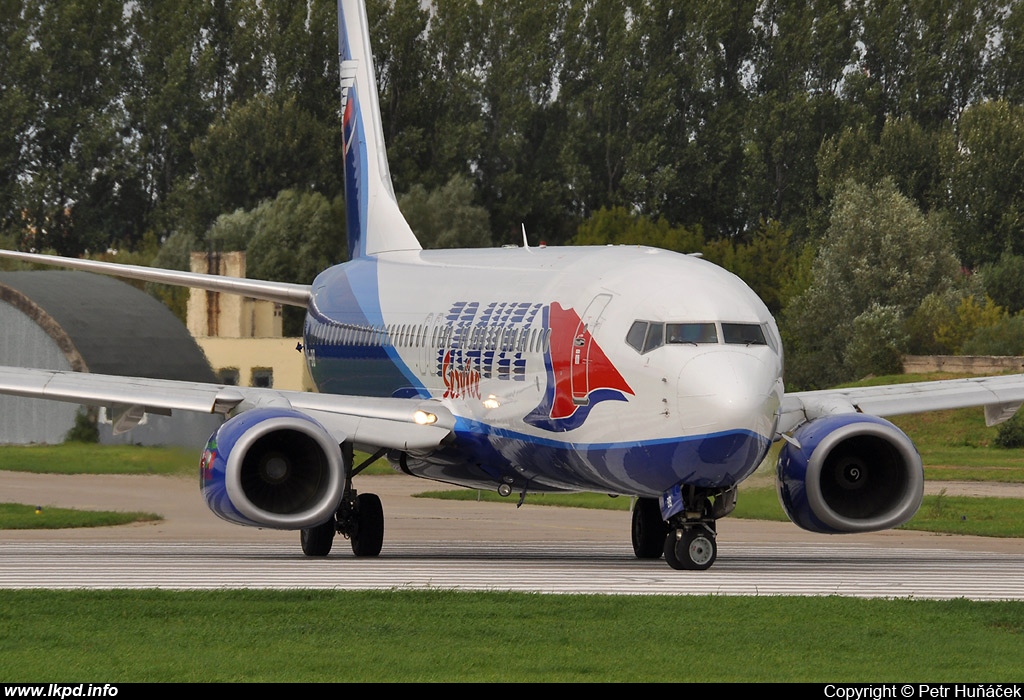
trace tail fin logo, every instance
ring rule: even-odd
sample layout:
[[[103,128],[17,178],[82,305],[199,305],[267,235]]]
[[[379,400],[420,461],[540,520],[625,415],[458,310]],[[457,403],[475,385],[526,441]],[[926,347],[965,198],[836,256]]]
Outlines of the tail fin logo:
[[[593,338],[589,330],[573,308],[566,309],[557,303],[552,303],[545,311],[545,325],[551,330],[549,351],[545,356],[547,383],[545,395],[540,404],[523,420],[527,423],[552,432],[563,432],[578,428],[586,421],[592,408],[602,401],[627,401],[627,395],[635,395],[632,389]]]

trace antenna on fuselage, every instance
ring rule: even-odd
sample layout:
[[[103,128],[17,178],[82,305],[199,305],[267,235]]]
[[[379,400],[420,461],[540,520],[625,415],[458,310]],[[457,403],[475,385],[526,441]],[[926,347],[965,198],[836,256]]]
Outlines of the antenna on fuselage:
[[[529,249],[526,230],[525,223],[522,223],[523,245],[524,249]]]

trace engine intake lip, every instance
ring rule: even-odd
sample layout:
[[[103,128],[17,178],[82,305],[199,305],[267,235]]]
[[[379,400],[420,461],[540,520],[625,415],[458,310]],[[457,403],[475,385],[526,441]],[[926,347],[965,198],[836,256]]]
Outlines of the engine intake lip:
[[[264,419],[243,433],[236,441],[227,460],[224,485],[231,502],[242,516],[264,527],[280,529],[302,529],[322,524],[333,517],[343,494],[344,478],[340,449],[324,428],[311,418],[298,414]],[[258,452],[253,452],[254,447],[260,448],[275,435],[289,435],[288,442],[301,443],[305,452],[316,457],[318,463],[299,465],[305,476],[315,478],[316,483],[301,497],[284,506],[274,504],[254,491],[252,474],[256,471],[277,476],[267,482],[282,481],[281,460],[288,461],[288,457],[279,451],[272,450],[267,452],[268,459],[261,463]]]
[[[886,422],[876,419],[855,421],[836,428],[821,439],[808,462],[806,477],[807,502],[815,516],[824,524],[840,532],[863,532],[889,529],[905,523],[916,513],[923,499],[924,478],[921,458],[912,441],[897,428]]]

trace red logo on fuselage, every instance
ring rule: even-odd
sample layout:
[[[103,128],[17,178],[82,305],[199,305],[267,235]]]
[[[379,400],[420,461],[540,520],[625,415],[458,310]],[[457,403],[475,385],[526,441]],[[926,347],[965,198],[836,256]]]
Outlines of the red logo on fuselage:
[[[583,425],[594,405],[606,401],[627,401],[626,395],[633,395],[633,391],[593,338],[589,329],[575,310],[553,302],[547,310],[546,320],[550,333],[550,345],[546,361],[548,383],[544,397],[540,404],[524,418],[525,422],[548,431],[561,432],[573,430]]]
[[[480,386],[481,374],[479,370],[472,367],[472,358],[466,358],[463,368],[458,368],[453,364],[450,349],[444,356],[442,366],[442,378],[446,389],[443,398],[480,398]]]
[[[551,419],[569,418],[581,405],[588,404],[592,392],[601,389],[615,390],[632,395],[632,390],[592,337],[590,331],[573,308],[563,309],[557,302],[550,305],[550,353],[554,384],[554,394],[550,414]]]

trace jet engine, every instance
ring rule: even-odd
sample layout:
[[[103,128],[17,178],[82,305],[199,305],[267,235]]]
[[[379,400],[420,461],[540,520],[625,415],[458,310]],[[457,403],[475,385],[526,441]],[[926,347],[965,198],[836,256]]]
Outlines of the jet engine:
[[[225,422],[211,437],[203,454],[200,469],[201,489],[211,510],[220,517],[238,524],[279,529],[303,529],[326,523],[335,513],[344,492],[345,476],[339,444],[320,423],[299,411],[276,408],[259,408],[242,413]]]
[[[904,523],[914,515],[922,502],[924,478],[922,461],[912,441],[895,425],[878,417],[851,413],[833,415],[813,420],[800,427],[787,441],[780,453],[777,468],[779,498],[789,518],[803,529],[824,533],[846,533],[876,531],[892,528]]]

